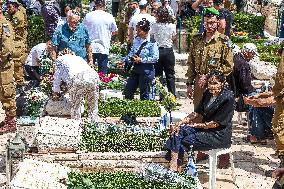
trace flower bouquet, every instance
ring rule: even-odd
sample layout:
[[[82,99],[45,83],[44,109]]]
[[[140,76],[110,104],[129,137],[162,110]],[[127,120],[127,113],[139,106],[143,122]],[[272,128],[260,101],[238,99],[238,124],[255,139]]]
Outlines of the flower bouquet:
[[[41,76],[41,81],[40,86],[41,90],[45,95],[50,96],[51,96],[52,92],[52,88],[53,76],[52,74],[48,74]]]
[[[53,72],[53,65],[52,61],[47,55],[43,55],[40,59],[40,64],[39,71],[40,75],[45,75]]]
[[[26,102],[25,104],[27,115],[33,117],[39,117],[40,115],[40,111],[44,103],[45,99],[47,99],[47,97],[43,92],[39,92],[35,90],[31,90],[26,93]]]
[[[176,109],[177,103],[175,96],[172,93],[168,92],[167,88],[161,84],[163,83],[160,82],[160,78],[156,78],[154,81],[157,90],[160,94],[161,99],[161,103],[170,115],[170,124],[172,121],[171,112]]]
[[[236,42],[238,43],[247,42],[249,38],[249,34],[246,32],[242,32],[242,31],[240,32],[233,32],[233,34],[231,36],[231,40],[236,43]]]
[[[118,74],[114,74],[114,73],[107,74],[99,73],[100,83],[99,82],[100,89],[109,89],[122,90],[124,87],[124,80],[121,78],[120,78]]]

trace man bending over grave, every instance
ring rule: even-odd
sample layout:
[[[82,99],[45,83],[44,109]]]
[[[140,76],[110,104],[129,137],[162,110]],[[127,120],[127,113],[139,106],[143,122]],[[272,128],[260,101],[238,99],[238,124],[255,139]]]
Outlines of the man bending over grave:
[[[53,85],[52,89],[53,93],[53,100],[59,100],[61,96],[60,89],[61,82],[65,83],[70,96],[71,106],[71,118],[76,119],[81,119],[81,106],[85,98],[88,103],[88,118],[92,121],[98,121],[98,109],[99,87],[99,77],[96,71],[90,67],[84,59],[80,57],[75,55],[70,49],[65,49],[60,52],[58,57],[55,62],[55,69]]]

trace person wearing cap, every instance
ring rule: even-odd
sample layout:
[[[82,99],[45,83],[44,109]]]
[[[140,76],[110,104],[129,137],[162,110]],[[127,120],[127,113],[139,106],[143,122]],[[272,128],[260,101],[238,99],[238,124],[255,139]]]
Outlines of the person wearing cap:
[[[275,101],[276,101],[275,106],[275,110],[272,122],[272,129],[276,146],[276,152],[280,160],[280,167],[284,167],[284,116],[284,67],[284,52],[282,47],[281,59],[280,64],[279,62],[277,73],[275,79],[275,83],[272,89]]]
[[[87,29],[90,35],[91,44],[93,53],[93,57],[94,65],[96,61],[98,65],[98,72],[106,74],[107,73],[107,69],[108,57],[111,39],[111,37],[117,33],[117,28],[116,23],[114,18],[111,14],[104,11],[105,7],[105,1],[103,0],[95,0],[96,10],[89,13],[88,12],[85,18],[84,17],[83,23]]]
[[[230,10],[224,8],[224,0],[213,0],[214,6],[214,8],[218,10],[220,14],[219,18],[220,18],[219,32],[226,35],[226,36],[230,37],[232,24],[233,20],[233,16]]]
[[[0,134],[8,132],[12,132],[16,131],[16,92],[14,79],[13,75],[14,71],[14,62],[12,61],[14,48],[14,32],[11,23],[5,18],[3,14],[2,9],[0,9],[0,29],[1,35],[0,39],[1,49],[1,54],[0,58],[1,62],[0,71],[0,101],[3,107],[2,107],[5,112],[5,120],[0,123]],[[1,4],[2,7],[2,1]]]
[[[148,39],[148,35],[150,30],[150,22],[144,18],[137,23],[137,36],[134,40],[130,51],[126,59],[127,62],[132,61],[133,65],[133,69],[124,89],[124,94],[126,99],[134,99],[134,95],[138,87],[140,91],[140,100],[150,100],[150,86],[152,86],[152,83],[155,76],[155,69],[154,67],[158,60],[159,56],[159,51],[157,42],[152,42],[154,41]]]
[[[64,24],[56,30],[52,37],[51,42],[51,53],[50,51],[51,58],[54,62],[56,59],[58,51],[59,52],[66,48],[68,48],[72,50],[77,56],[79,56],[88,61],[89,64],[93,64],[93,57],[90,38],[89,39],[89,34],[86,28],[83,24],[79,23],[80,19],[80,12],[78,12],[74,9],[75,10],[68,11],[67,19],[67,23]]]
[[[23,67],[25,60],[27,56],[27,17],[25,11],[22,11],[17,0],[9,0],[11,1],[7,1],[7,9],[8,15],[7,13],[7,18],[11,23],[12,24],[15,35],[14,43],[15,45],[15,49],[13,54],[14,68],[14,77],[18,87],[20,87],[24,85],[24,76]]]
[[[222,72],[227,76],[232,72],[233,66],[233,55],[232,50],[227,44],[227,40],[221,37],[218,31],[219,19],[218,20],[219,12],[214,8],[207,8],[204,12],[205,33],[195,35],[192,39],[190,45],[190,49],[187,63],[188,65],[188,69],[186,74],[187,80],[187,94],[189,98],[193,98],[193,103],[195,108],[197,107],[202,97],[203,92],[205,88],[205,84],[207,80],[207,76],[210,71],[214,69]],[[193,85],[194,87],[194,94],[193,91]]]
[[[150,22],[150,28],[152,24],[156,22],[156,18],[147,13],[146,9],[148,4],[147,0],[140,0],[139,5],[140,13],[131,17],[129,24],[128,37],[128,44],[132,45],[133,43],[133,41],[136,36],[136,26],[138,22],[142,21],[144,18]],[[150,35],[148,35],[148,40],[150,39]]]
[[[138,14],[139,14],[140,10],[139,11],[138,1],[136,0],[132,0],[129,2],[125,1],[127,0],[121,0],[119,6],[119,11],[118,18],[119,22],[118,27],[118,40],[122,43],[123,43],[127,40],[128,32],[128,28],[129,22],[132,16]]]
[[[244,44],[240,52],[236,53],[234,56],[233,61],[234,59],[234,64],[233,71],[229,78],[230,78],[229,83],[231,88],[234,93],[236,98],[242,98],[242,96],[246,96],[254,91],[254,89],[251,83],[252,79],[251,69],[250,68],[249,61],[254,58],[257,54],[257,47],[252,43],[247,43],[245,44]],[[238,111],[242,112],[243,107],[238,107],[241,109]]]

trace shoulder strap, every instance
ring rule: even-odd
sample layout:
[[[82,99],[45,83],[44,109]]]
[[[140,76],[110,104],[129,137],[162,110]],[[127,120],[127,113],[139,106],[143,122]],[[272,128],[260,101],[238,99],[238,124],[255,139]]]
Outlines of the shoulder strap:
[[[140,46],[138,50],[135,54],[135,55],[139,56],[143,48],[147,45],[148,41],[144,41],[146,42],[143,42]]]

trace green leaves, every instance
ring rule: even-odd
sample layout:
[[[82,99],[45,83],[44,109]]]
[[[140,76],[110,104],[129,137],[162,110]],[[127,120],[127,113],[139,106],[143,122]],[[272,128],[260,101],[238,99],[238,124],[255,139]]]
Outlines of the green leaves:
[[[35,16],[33,15],[28,17],[28,29],[27,27],[28,33],[28,40],[27,38],[28,48],[30,49],[34,46],[40,43],[46,42],[47,40],[47,39],[44,32],[45,31],[43,18],[40,16]]]
[[[100,101],[99,104],[99,116],[104,117],[120,117],[123,115],[133,115],[137,117],[159,117],[161,114],[161,109],[159,105],[156,101],[146,100],[141,101],[139,100],[127,100],[113,99],[109,99],[106,101]]]
[[[162,150],[165,141],[168,137],[167,133],[162,133],[156,134],[147,130],[147,132],[140,129],[136,127],[140,126],[129,126],[128,128],[124,126],[114,125],[105,124],[105,128],[103,129],[98,127],[98,125],[89,124],[87,127],[86,132],[83,133],[82,138],[80,145],[80,149],[95,152],[118,152],[141,151],[158,151]]]
[[[233,29],[236,31],[244,31],[252,35],[257,35],[262,33],[264,28],[265,21],[265,17],[261,16],[256,16],[251,14],[243,13],[235,13],[233,16]]]
[[[121,172],[111,173],[73,173],[75,172],[68,174],[68,178],[67,185],[68,189],[103,189],[101,188],[108,189],[190,189],[194,187],[194,185],[191,186],[193,187],[188,187],[182,186],[179,184],[169,184],[162,182],[158,182],[148,181],[132,173]]]

